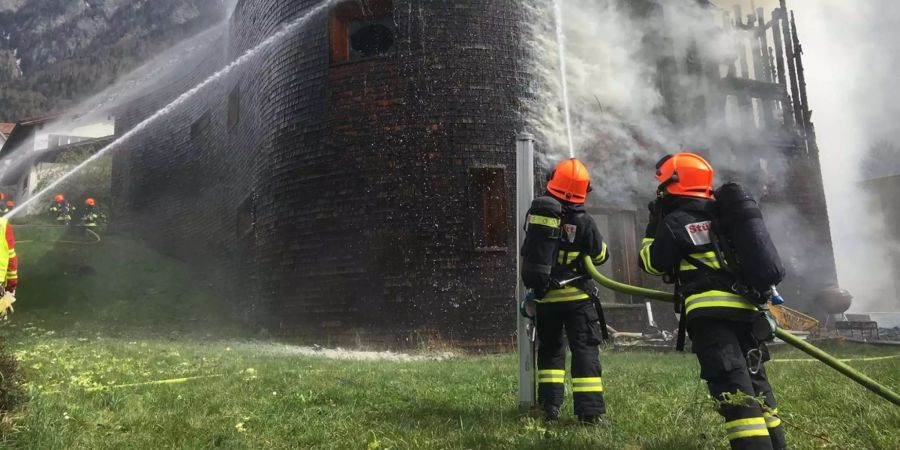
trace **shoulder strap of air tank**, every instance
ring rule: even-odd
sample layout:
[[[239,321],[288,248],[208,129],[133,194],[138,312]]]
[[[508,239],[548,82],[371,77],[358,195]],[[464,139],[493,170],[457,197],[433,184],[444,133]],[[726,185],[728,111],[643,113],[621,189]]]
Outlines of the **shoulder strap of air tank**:
[[[684,302],[685,300],[681,286],[680,277],[680,262],[675,265],[674,273],[675,289],[675,307],[679,315],[678,328],[676,338],[676,344],[675,349],[680,352],[684,351],[685,340],[686,336],[686,314]]]

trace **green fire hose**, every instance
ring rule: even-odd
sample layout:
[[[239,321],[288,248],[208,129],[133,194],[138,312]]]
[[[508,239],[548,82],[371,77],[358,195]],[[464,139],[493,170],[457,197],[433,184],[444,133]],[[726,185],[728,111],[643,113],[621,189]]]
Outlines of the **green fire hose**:
[[[900,407],[900,395],[835,358],[822,350],[795,336],[781,329],[776,329],[776,336],[782,340],[822,362],[876,394]],[[596,268],[590,258],[586,256],[583,260],[585,268],[590,276],[601,285],[611,290],[640,297],[672,303],[674,299],[673,294],[665,292],[633,286],[615,281],[601,274]]]

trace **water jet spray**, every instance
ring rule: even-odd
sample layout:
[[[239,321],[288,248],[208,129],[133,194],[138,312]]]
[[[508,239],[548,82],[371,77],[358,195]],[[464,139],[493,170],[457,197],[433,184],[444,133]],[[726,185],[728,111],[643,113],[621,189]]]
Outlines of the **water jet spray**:
[[[194,87],[180,95],[170,103],[136,125],[130,130],[82,162],[18,205],[2,218],[8,219],[14,216],[30,204],[49,193],[63,182],[89,165],[93,162],[118,148],[125,142],[145,129],[160,119],[168,115],[209,85],[218,81],[230,73],[236,68],[242,66],[253,59],[261,52],[278,43],[304,25],[312,18],[338,0],[326,0],[321,4],[311,9],[306,14],[285,25],[281,29],[254,47],[246,51],[238,58]]]
[[[565,45],[565,37],[563,24],[562,7],[562,0],[554,0],[554,9],[556,21],[556,31],[559,57],[560,79],[562,90],[562,98],[566,125],[567,139],[570,157],[575,158],[574,149],[568,88]]]

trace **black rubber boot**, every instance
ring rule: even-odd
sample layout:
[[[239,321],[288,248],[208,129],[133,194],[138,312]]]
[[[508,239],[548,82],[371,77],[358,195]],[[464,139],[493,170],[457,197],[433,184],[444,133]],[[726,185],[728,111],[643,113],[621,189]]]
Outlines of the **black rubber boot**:
[[[587,415],[585,416],[579,416],[578,419],[581,424],[588,425],[595,425],[601,422],[601,416],[597,415]]]
[[[549,422],[559,421],[559,412],[560,414],[559,408],[552,407],[550,408],[545,409],[545,420]]]

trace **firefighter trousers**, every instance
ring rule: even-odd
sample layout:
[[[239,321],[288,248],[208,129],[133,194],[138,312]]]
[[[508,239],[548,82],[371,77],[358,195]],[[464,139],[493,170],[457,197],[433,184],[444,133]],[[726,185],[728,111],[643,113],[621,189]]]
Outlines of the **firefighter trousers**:
[[[689,321],[688,328],[693,350],[700,362],[700,377],[707,382],[711,396],[720,401],[719,413],[725,418],[725,430],[732,449],[740,450],[773,449],[777,450],[786,448],[785,434],[778,413],[776,400],[762,363],[769,360],[769,353],[764,343],[758,343],[751,333],[751,324],[747,323],[716,318],[700,318]],[[739,392],[754,397],[762,397],[764,406],[754,399],[728,397]]]
[[[572,387],[575,414],[580,418],[595,418],[605,413],[598,344],[602,341],[599,316],[594,304],[590,299],[583,300],[553,303],[541,303],[537,304],[536,324],[539,343],[538,350],[538,401],[550,417],[563,405],[565,393],[565,379],[566,341],[572,353],[571,367]]]

